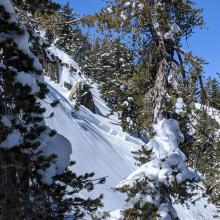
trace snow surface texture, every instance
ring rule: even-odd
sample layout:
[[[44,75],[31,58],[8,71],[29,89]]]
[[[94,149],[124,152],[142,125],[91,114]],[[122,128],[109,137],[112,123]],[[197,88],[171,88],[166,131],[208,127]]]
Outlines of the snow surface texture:
[[[83,106],[78,112],[72,113],[72,104],[59,92],[63,90],[59,85],[47,80],[49,84],[55,87],[49,86],[50,90],[48,101],[57,98],[61,98],[62,100],[60,105],[54,109],[47,107],[48,112],[46,114],[52,111],[55,112],[55,118],[45,120],[49,126],[56,130],[71,142],[73,154],[72,153],[71,159],[76,161],[77,163],[73,170],[79,174],[86,172],[95,172],[96,177],[108,176],[105,185],[96,185],[96,189],[90,193],[94,196],[96,196],[100,193],[104,193],[104,206],[105,210],[116,211],[112,213],[112,217],[111,220],[120,220],[120,209],[124,206],[125,202],[124,201],[125,197],[123,194],[113,192],[112,187],[114,187],[135,169],[133,156],[130,151],[136,150],[144,143],[140,140],[129,135],[123,132],[121,128],[118,124],[118,120],[114,117],[110,119],[104,116],[109,113],[109,109],[100,98],[99,93],[95,86],[92,90],[96,107],[100,110],[100,114],[94,114]],[[216,211],[215,207],[207,202],[206,199],[202,199],[194,205],[192,203],[189,210],[186,205],[174,204],[174,206],[181,220],[212,220]],[[89,196],[86,192],[82,196]],[[59,89],[58,92],[55,88]]]
[[[59,107],[53,109],[48,106],[46,115],[53,111],[56,115],[51,119],[46,119],[47,125],[56,130],[70,141],[72,145],[72,149],[73,153],[71,159],[76,161],[77,163],[74,167],[73,171],[79,174],[87,172],[95,172],[97,178],[107,176],[107,182],[103,185],[96,185],[96,190],[91,192],[94,197],[101,193],[105,193],[104,201],[106,210],[114,210],[121,207],[124,201],[124,196],[118,193],[114,193],[112,189],[117,184],[134,170],[134,160],[131,151],[135,150],[144,143],[140,140],[135,138],[123,132],[116,119],[109,119],[105,116],[108,111],[109,114],[109,109],[104,104],[95,94],[94,98],[96,106],[99,108],[100,114],[94,114],[83,106],[78,112],[72,112],[72,106],[67,99],[54,89],[50,87],[50,91],[48,101],[58,98],[62,99]],[[82,196],[87,196],[86,192]],[[96,92],[94,88],[93,92]]]

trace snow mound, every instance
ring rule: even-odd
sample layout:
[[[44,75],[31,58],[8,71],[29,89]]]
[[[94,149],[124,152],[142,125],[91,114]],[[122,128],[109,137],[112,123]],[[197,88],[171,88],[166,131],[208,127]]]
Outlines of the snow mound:
[[[180,130],[179,125],[177,121],[172,119],[161,119],[154,127],[156,134],[149,142],[146,147],[148,150],[152,150],[153,155],[150,162],[143,165],[136,170],[117,186],[119,188],[125,185],[133,185],[137,180],[142,178],[147,177],[151,180],[157,180],[162,183],[166,185],[172,185],[172,181],[176,180],[178,184],[187,180],[199,180],[200,178],[198,174],[192,170],[187,167],[186,162],[186,158],[184,154],[179,150],[178,144],[184,140],[184,138]]]
[[[70,142],[63,136],[59,134],[54,135],[56,136],[51,137],[46,134],[42,134],[39,139],[41,143],[39,150],[42,151],[42,155],[46,157],[53,155],[53,154],[57,156],[53,164],[43,172],[42,173],[42,181],[48,185],[52,184],[54,176],[62,174],[65,170],[70,164],[70,156],[72,153],[72,147]]]

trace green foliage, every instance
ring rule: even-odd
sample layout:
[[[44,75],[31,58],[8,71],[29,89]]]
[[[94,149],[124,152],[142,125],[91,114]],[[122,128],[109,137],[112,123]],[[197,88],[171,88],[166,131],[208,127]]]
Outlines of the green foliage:
[[[192,156],[191,146],[195,146],[197,154],[199,150],[198,143],[198,139],[193,139],[189,129],[192,124],[192,115],[195,113],[194,104],[197,99],[197,87],[203,87],[203,83],[201,77],[204,61],[181,49],[181,39],[184,37],[188,38],[193,32],[194,27],[203,27],[203,19],[201,15],[202,10],[194,8],[194,2],[190,0],[184,1],[146,1],[140,0],[133,2],[128,2],[125,0],[113,0],[108,2],[107,7],[93,16],[89,16],[84,19],[85,23],[96,26],[99,31],[107,36],[111,33],[115,33],[127,40],[127,44],[132,47],[133,56],[135,63],[131,76],[126,79],[127,91],[119,96],[130,97],[122,103],[121,118],[123,128],[130,132],[136,132],[140,135],[144,133],[148,135],[152,133],[152,125],[162,118],[173,118],[179,121],[184,134],[185,140],[182,146],[187,156]],[[125,219],[147,219],[156,218],[156,206],[149,207],[153,203],[140,204],[140,201],[135,201],[132,208],[127,210],[123,213]],[[123,188],[118,190],[128,194],[128,200],[132,200],[135,195],[143,195],[153,194],[147,190],[148,184],[156,184],[147,178],[143,178],[132,187]],[[169,188],[159,184],[155,185],[156,189],[163,195],[165,200],[169,203],[170,195],[176,195],[182,201],[188,197],[186,193],[186,183]],[[135,153],[135,157],[139,162],[139,164],[145,163],[151,159],[151,153],[144,146],[142,149]],[[185,111],[176,114],[176,102],[178,98],[182,98],[186,106]],[[104,96],[109,97],[109,92],[113,88],[112,81],[112,76],[109,83],[100,84],[104,91]],[[112,66],[107,63],[106,69],[110,70]],[[196,131],[201,135],[199,127],[195,127]],[[103,76],[107,78],[107,73]],[[203,132],[209,132],[208,129]],[[172,217],[176,216],[172,213]],[[179,29],[175,31],[172,29]]]
[[[80,106],[80,105],[84,104],[82,102],[83,98],[90,90],[90,86],[88,84],[84,83],[79,83],[79,87],[76,94],[76,100],[75,104],[74,109],[78,111]]]
[[[59,4],[54,2],[51,0],[13,0],[14,3],[19,7],[26,12],[28,12],[32,14],[33,17],[35,13],[45,13],[50,14],[55,12],[53,11],[57,11],[60,7],[60,5]]]
[[[57,17],[58,22],[56,25],[56,31],[55,36],[56,40],[55,45],[60,49],[64,51],[68,54],[77,62],[78,62],[82,69],[83,70],[88,61],[88,57],[91,51],[90,44],[88,40],[88,37],[82,33],[82,31],[79,26],[79,23],[77,14],[70,8],[69,3],[68,3],[63,6],[63,7],[61,11],[56,15]],[[48,24],[47,29],[48,27],[50,31],[49,25]]]
[[[60,101],[59,100],[55,100],[50,104],[52,108],[53,107],[57,107],[55,106],[59,105]]]
[[[44,156],[41,151],[44,137],[50,138],[56,135],[56,131],[48,129],[45,124],[43,114],[46,110],[41,106],[41,102],[46,96],[48,90],[42,79],[43,72],[37,59],[32,52],[33,48],[39,49],[41,45],[37,40],[32,42],[34,44],[31,48],[28,41],[33,40],[28,36],[26,25],[16,20],[11,19],[12,14],[8,13],[3,6],[0,5],[0,32],[2,36],[0,43],[1,50],[0,57],[0,92],[1,96],[0,101],[0,119],[6,117],[8,121],[6,124],[1,121],[0,126],[0,209],[0,219],[63,219],[65,213],[69,212],[77,219],[82,217],[86,214],[93,214],[102,204],[102,195],[96,198],[82,198],[78,196],[79,192],[83,190],[92,191],[95,184],[103,184],[106,178],[97,179],[93,180],[94,173],[86,173],[82,175],[76,175],[70,167],[63,173],[54,177],[51,185],[47,185],[42,179],[43,174],[56,162],[56,155]],[[23,73],[33,78],[40,90],[33,93],[33,88],[26,84],[16,78]],[[21,136],[20,141],[16,142],[10,147],[6,149],[4,142],[15,131]],[[37,11],[41,11],[41,8],[51,1],[38,1],[38,9],[35,1],[33,5]],[[32,7],[28,1],[17,2],[25,10],[30,11],[26,8]],[[34,28],[28,28],[31,35],[35,35]],[[55,101],[50,106],[55,106],[59,103]],[[24,45],[26,36],[27,45]],[[20,45],[20,39],[24,40]]]
[[[220,87],[219,83],[217,79],[209,79],[206,86],[207,90],[206,88],[208,95],[207,93],[208,98],[207,96],[210,106],[218,110],[220,110]]]
[[[134,154],[134,158],[138,161],[137,165],[142,166],[140,165],[144,164],[150,160],[150,155],[151,157],[152,151],[148,149],[147,149],[145,145],[143,145],[140,147],[142,148],[137,151],[131,152]]]

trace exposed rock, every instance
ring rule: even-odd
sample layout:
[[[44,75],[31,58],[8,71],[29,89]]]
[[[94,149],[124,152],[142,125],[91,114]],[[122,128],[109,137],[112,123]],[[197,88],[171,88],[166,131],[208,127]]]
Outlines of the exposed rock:
[[[81,104],[82,105],[89,109],[94,113],[95,113],[95,107],[92,94],[90,90],[90,88],[88,84],[80,82],[81,83],[77,82],[72,88],[70,92],[69,99],[69,100],[73,100],[75,97],[76,99],[75,109],[79,110],[78,109]]]
[[[79,89],[80,83],[79,82],[74,85],[72,87],[70,91],[69,97],[68,97],[71,102],[74,98],[74,96],[76,96],[76,94]]]
[[[95,107],[92,94],[90,90],[89,90],[82,96],[81,100],[81,104],[88,108],[89,109],[94,113],[95,113]]]

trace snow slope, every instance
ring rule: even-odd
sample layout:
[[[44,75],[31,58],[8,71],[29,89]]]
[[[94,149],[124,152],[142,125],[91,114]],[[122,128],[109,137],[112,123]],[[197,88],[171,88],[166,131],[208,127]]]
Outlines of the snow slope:
[[[106,184],[102,185],[97,185],[92,195],[95,196],[100,193],[104,193],[104,200],[105,210],[111,210],[109,211],[120,209],[124,204],[125,197],[122,194],[113,192],[112,187],[116,186],[119,182],[129,175],[135,169],[134,162],[131,151],[138,149],[144,143],[139,139],[137,139],[123,132],[115,116],[110,119],[104,116],[109,112],[109,110],[100,98],[96,88],[93,89],[94,100],[96,105],[100,112],[100,114],[95,114],[83,107],[77,112],[72,112],[72,104],[57,90],[59,86],[48,80],[50,91],[47,101],[51,101],[56,98],[61,99],[61,103],[56,109],[47,107],[47,116],[52,110],[55,114],[55,117],[51,119],[46,119],[46,123],[52,128],[56,129],[59,133],[67,138],[71,142],[73,152],[71,160],[77,160],[77,164],[74,168],[77,173],[91,172],[95,172],[97,177],[107,176]],[[197,205],[190,205],[190,209],[183,205],[177,204],[175,207],[179,215],[182,220],[212,220],[216,212],[216,208],[211,205],[207,205],[207,200],[203,199],[195,204]],[[86,192],[82,195],[86,197]]]
[[[122,131],[116,116],[105,117],[109,112],[108,108],[100,97],[99,92],[95,84],[93,87],[92,91],[96,109],[96,114],[82,106],[79,111],[75,112],[73,107],[74,103],[68,100],[69,91],[65,88],[64,88],[62,83],[57,84],[46,77],[44,77],[50,91],[47,98],[46,102],[50,102],[57,98],[61,101],[57,108],[51,108],[50,105],[44,104],[47,110],[45,116],[48,116],[52,112],[56,113],[54,118],[46,118],[47,125],[68,139],[72,146],[72,154],[71,159],[78,163],[73,168],[76,173],[95,172],[97,178],[107,176],[107,182],[103,185],[97,185],[94,191],[90,192],[90,196],[96,196],[103,192],[104,195],[104,210],[113,211],[111,219],[120,219],[120,214],[119,210],[124,206],[125,195],[119,193],[113,192],[112,187],[114,187],[121,181],[127,177],[135,168],[133,156],[131,151],[138,149],[144,142]],[[205,220],[220,219],[220,218],[213,218],[217,211],[215,207],[207,202],[206,199],[200,199],[195,205],[191,204],[189,210],[186,205],[178,204],[174,205],[181,220]],[[84,79],[80,76],[74,76],[75,83]],[[67,74],[67,71],[62,71],[61,76],[61,77],[65,78],[62,74]],[[87,196],[87,192],[82,192],[82,196]]]
[[[76,161],[77,165],[74,167],[76,172],[80,173],[89,172],[95,172],[97,177],[102,177],[107,176],[107,180],[105,184],[96,186],[96,190],[92,193],[94,196],[104,192],[105,195],[104,200],[105,208],[108,210],[112,210],[120,208],[124,200],[124,198],[118,193],[113,193],[111,188],[115,186],[134,169],[134,160],[131,151],[135,150],[144,143],[140,140],[130,136],[122,131],[121,127],[118,125],[118,121],[114,119],[109,119],[101,114],[105,114],[108,110],[106,106],[102,103],[102,107],[98,96],[94,95],[95,104],[99,107],[100,114],[95,114],[84,107],[81,107],[80,111],[76,112],[72,112],[72,105],[64,96],[51,86],[49,86],[50,91],[47,102],[49,102],[55,99],[62,99],[61,103],[56,109],[47,106],[47,110],[46,115],[49,115],[52,110],[55,114],[55,117],[51,119],[47,117],[46,121],[47,125],[65,137],[71,142],[73,154],[71,159]]]

